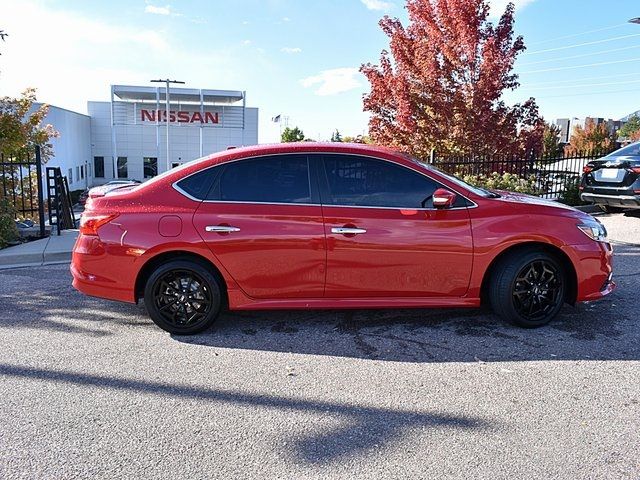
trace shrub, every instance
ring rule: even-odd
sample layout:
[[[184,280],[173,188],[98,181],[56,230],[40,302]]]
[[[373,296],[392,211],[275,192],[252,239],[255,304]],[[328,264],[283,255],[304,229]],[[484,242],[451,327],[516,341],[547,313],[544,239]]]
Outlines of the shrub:
[[[19,233],[14,219],[15,215],[15,210],[7,198],[0,198],[0,248],[5,248],[9,243],[19,239]]]
[[[534,176],[522,177],[507,172],[503,173],[494,172],[488,175],[482,174],[468,175],[457,175],[464,181],[472,185],[493,190],[503,190],[534,195],[540,194],[536,185],[536,180]]]
[[[571,206],[584,205],[585,203],[580,198],[580,193],[579,188],[580,178],[575,176],[569,176],[564,179],[563,190],[558,200],[560,202]]]

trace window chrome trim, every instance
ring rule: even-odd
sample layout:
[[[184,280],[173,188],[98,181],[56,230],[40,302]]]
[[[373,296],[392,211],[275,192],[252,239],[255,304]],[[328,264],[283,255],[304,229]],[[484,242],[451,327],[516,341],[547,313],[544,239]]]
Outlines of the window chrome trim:
[[[303,206],[337,207],[340,208],[355,208],[397,210],[438,211],[446,211],[477,208],[478,204],[465,195],[461,194],[455,189],[445,185],[443,186],[472,204],[464,207],[456,207],[444,209],[415,207],[396,207],[353,205],[339,205],[316,203],[271,202],[214,200],[199,199],[191,195],[178,186],[178,183],[209,168],[215,168],[239,161],[248,160],[279,155],[346,155],[362,157],[366,159],[381,160],[411,171],[423,176],[436,183],[443,184],[440,181],[423,172],[415,170],[387,159],[369,155],[348,153],[328,152],[312,152],[305,153],[297,152],[275,153],[246,157],[235,159],[218,164],[199,170],[179,179],[172,183],[172,187],[178,192],[191,200],[201,203],[208,203],[272,205]],[[309,169],[309,179],[311,182],[311,169]]]

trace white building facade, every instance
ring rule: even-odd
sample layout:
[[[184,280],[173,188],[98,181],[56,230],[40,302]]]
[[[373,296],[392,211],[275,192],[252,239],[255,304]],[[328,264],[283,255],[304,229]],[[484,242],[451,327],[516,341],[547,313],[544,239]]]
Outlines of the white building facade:
[[[86,115],[51,106],[45,122],[53,125],[60,133],[60,137],[53,140],[54,154],[47,165],[60,167],[63,175],[67,176],[70,190],[82,189],[114,180],[145,180],[185,162],[229,148],[258,144],[258,109],[246,107],[246,93],[241,91],[179,88],[169,88],[169,114],[166,108],[166,87],[112,85],[111,90],[111,101],[89,101]]]

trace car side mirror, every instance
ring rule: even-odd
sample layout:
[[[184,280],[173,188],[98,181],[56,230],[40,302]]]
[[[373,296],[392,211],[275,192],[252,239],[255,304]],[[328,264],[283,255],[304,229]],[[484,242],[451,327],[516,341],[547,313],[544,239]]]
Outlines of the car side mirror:
[[[433,206],[438,209],[442,209],[451,208],[455,202],[456,198],[456,194],[446,189],[442,188],[437,188],[433,194],[432,198]]]

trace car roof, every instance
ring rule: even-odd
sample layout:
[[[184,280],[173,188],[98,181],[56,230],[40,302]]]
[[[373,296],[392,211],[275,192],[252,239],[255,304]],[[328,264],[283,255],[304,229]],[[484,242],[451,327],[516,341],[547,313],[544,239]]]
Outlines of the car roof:
[[[265,144],[245,147],[233,148],[188,162],[176,168],[167,171],[141,184],[141,187],[151,188],[157,184],[167,182],[172,183],[180,178],[185,177],[200,170],[235,160],[270,155],[300,153],[335,153],[376,156],[408,165],[417,163],[408,156],[391,148],[367,144],[328,142],[297,142],[291,143]]]
[[[214,163],[222,162],[231,158],[257,156],[269,154],[288,153],[338,152],[341,153],[365,154],[378,153],[397,155],[401,153],[396,150],[386,147],[371,144],[353,143],[331,142],[293,142],[289,143],[284,143],[264,144],[231,148],[222,152],[218,152],[202,158],[202,160],[214,160]]]

